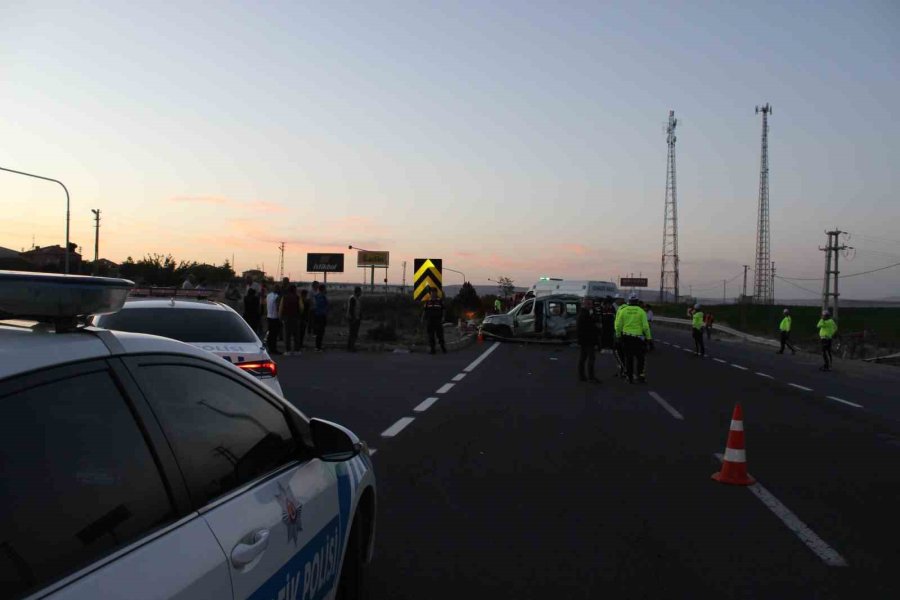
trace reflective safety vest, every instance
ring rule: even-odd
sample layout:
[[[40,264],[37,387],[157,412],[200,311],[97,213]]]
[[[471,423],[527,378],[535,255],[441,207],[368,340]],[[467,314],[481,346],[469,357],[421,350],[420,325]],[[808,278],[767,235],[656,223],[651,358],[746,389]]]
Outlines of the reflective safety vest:
[[[820,319],[817,325],[819,332],[820,339],[832,339],[838,330],[835,320],[828,318],[830,319]]]
[[[704,325],[704,313],[700,310],[696,310],[693,314],[692,321],[692,325],[694,329],[702,329]]]
[[[650,328],[646,313],[641,307],[634,305],[622,305],[616,313],[615,324],[615,331],[617,338],[625,335],[643,337],[649,340],[652,339]]]
[[[785,316],[782,320],[779,327],[780,331],[785,332],[790,332],[791,328],[792,320],[790,316]]]

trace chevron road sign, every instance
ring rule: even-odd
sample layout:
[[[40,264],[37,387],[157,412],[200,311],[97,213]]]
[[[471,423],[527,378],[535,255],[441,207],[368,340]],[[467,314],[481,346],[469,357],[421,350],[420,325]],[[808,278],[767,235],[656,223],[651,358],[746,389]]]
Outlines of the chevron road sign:
[[[426,288],[430,287],[443,298],[442,283],[442,259],[414,259],[414,293],[413,295],[415,300],[425,300],[426,292]]]

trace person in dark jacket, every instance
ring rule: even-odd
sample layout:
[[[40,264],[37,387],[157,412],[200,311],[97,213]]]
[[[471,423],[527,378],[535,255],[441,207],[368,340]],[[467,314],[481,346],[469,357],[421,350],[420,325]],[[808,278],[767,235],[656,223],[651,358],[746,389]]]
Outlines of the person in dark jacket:
[[[592,304],[589,299],[585,299],[578,314],[576,324],[577,339],[580,349],[578,368],[579,381],[587,381],[600,382],[594,373],[595,359],[595,348],[598,344],[600,336],[592,312]],[[587,364],[587,378],[585,372],[585,364]]]
[[[285,354],[289,356],[294,354],[300,350],[299,340],[300,336],[300,317],[301,313],[300,298],[297,293],[296,285],[291,284],[287,287],[287,291],[281,296],[279,304],[279,316],[282,321],[282,326],[284,333],[285,349]]]
[[[307,330],[311,331],[312,325],[312,303],[308,296],[308,290],[302,289],[299,293],[299,304],[300,312],[298,341],[299,339],[299,351],[303,350],[305,337]]]
[[[443,329],[444,315],[444,307],[443,300],[439,291],[433,290],[430,286],[426,288],[426,297],[422,317],[423,322],[425,323],[431,354],[436,354],[436,342],[439,342],[441,348],[443,353],[447,353]]]
[[[313,312],[316,352],[321,352],[323,349],[323,343],[325,330],[327,323],[328,305],[328,301],[326,293],[326,285],[320,284],[316,293],[313,298]]]
[[[244,307],[243,316],[245,320],[258,336],[260,333],[260,300],[254,288],[249,287],[244,298]]]

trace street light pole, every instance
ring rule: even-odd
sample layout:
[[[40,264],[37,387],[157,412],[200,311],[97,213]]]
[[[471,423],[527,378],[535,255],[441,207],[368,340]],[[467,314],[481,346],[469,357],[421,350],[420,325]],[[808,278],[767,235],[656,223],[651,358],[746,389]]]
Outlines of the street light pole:
[[[442,266],[442,269],[448,271],[456,273],[462,275],[464,284],[468,281],[467,280],[466,277],[464,273],[460,271],[446,267],[447,266]]]
[[[66,187],[61,181],[54,179],[42,176],[6,168],[0,166],[0,170],[52,182],[59,184],[64,189],[66,196],[66,231],[65,254],[65,273],[69,274],[69,256],[70,212],[70,200],[69,193]]]
[[[375,268],[374,263],[371,267],[371,272],[370,289],[373,293],[375,289],[374,282],[374,278]],[[348,249],[352,250],[355,249],[358,251],[373,252],[371,251],[350,245],[348,245]]]

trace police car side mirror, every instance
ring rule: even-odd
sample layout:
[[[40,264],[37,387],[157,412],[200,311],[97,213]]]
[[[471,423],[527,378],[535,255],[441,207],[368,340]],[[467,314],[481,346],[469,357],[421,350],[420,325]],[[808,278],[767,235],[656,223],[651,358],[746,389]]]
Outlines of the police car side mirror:
[[[362,442],[349,430],[337,424],[322,419],[312,418],[309,423],[313,444],[313,449],[317,458],[327,462],[340,462],[348,460],[359,454],[362,448]]]

